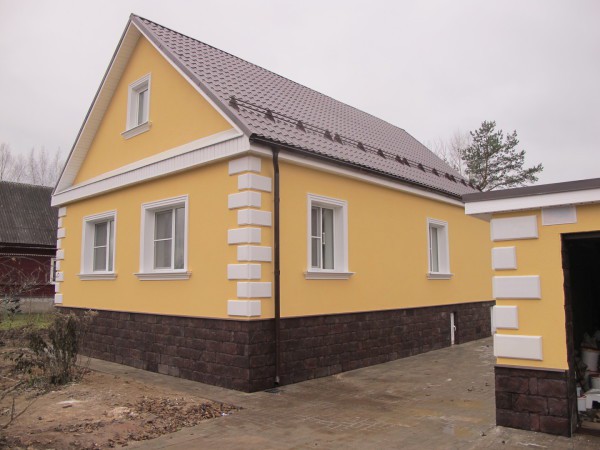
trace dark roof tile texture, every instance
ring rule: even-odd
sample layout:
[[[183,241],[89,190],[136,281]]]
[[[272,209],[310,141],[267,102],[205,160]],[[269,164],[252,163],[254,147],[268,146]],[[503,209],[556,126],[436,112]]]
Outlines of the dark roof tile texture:
[[[52,188],[48,187],[17,183],[13,182],[0,181],[0,246],[6,244],[19,244],[31,246],[37,245],[56,247],[56,238],[58,210],[51,207],[51,200]]]
[[[456,197],[476,191],[460,182],[461,176],[404,130],[366,113],[225,52],[140,17],[132,16],[132,20],[193,80],[212,97],[219,102],[222,109],[243,124],[251,134],[328,158],[337,160],[390,177]],[[364,152],[351,143],[340,143],[326,137],[324,132],[303,131],[296,125],[299,120],[305,125],[329,131],[333,138],[337,133],[343,141],[348,139],[363,143],[373,151]],[[417,162],[409,167],[395,160],[396,155]],[[457,183],[444,177],[445,172],[455,176]],[[272,110],[275,120],[264,116],[267,110]],[[232,97],[241,101],[236,106],[229,105]],[[427,168],[425,172],[419,169],[416,163],[421,163]],[[388,156],[379,156],[376,150],[383,150]],[[278,115],[285,116],[293,120],[279,120]],[[433,168],[440,172],[440,177],[431,172]]]

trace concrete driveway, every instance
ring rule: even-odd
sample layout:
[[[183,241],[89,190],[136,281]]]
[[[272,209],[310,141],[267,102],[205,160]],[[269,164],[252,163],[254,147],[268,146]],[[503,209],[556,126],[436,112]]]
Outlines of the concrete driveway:
[[[92,361],[92,369],[154,383],[166,384],[184,393],[189,392],[216,401],[231,403],[244,409],[229,416],[209,421],[154,440],[132,444],[130,448],[167,449],[219,448],[224,449],[369,448],[509,448],[600,449],[600,438],[578,435],[571,439],[499,427],[495,426],[493,359],[490,338],[379,365],[283,387],[275,393],[261,392],[248,394],[148,372],[97,360]]]

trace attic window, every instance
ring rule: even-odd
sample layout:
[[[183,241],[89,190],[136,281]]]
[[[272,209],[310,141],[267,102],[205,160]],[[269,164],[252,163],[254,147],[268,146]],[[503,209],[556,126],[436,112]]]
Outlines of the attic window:
[[[330,140],[333,140],[333,138],[331,134],[327,129],[324,134],[324,137]]]
[[[439,175],[438,171],[434,168],[433,167],[432,172],[433,174],[437,176],[439,176]]]
[[[303,121],[298,121],[296,125],[296,128],[304,132],[305,132],[305,128],[302,122]]]
[[[426,171],[423,165],[419,163],[418,166],[418,168],[424,172]]]
[[[343,144],[343,142],[341,137],[337,132],[334,137],[334,140],[339,143],[342,144]]]
[[[456,182],[456,180],[454,176],[448,173],[447,172],[445,176],[448,180]]]
[[[377,154],[378,154],[380,157],[385,158],[385,155],[382,150],[378,150]]]
[[[129,85],[128,94],[128,105],[126,131],[122,133],[123,137],[127,139],[142,133],[150,129],[149,114],[150,99],[151,75],[148,74]]]
[[[361,142],[358,142],[357,144],[357,148],[363,151],[367,151],[366,150],[364,146]]]

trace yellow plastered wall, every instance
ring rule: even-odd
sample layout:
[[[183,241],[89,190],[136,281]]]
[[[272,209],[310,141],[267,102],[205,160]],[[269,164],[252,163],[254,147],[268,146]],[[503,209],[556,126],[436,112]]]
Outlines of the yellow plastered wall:
[[[145,38],[141,36],[119,83],[82,166],[75,180],[76,184],[104,173],[188,142],[233,128],[230,124],[171,66]],[[149,109],[150,130],[126,140],[121,134],[126,129],[128,96],[129,85],[147,74],[151,74]]]
[[[64,281],[60,286],[64,306],[186,316],[227,318],[227,300],[236,298],[236,282],[227,280],[227,264],[236,262],[236,248],[227,244],[227,229],[237,228],[237,211],[227,209],[228,194],[237,192],[237,176],[228,176],[228,162],[221,162],[140,184],[68,205],[66,215],[63,220],[66,236],[61,243],[65,256],[61,268],[64,273]],[[141,281],[134,274],[139,271],[140,263],[141,204],[182,195],[189,195],[188,250],[188,269],[192,274],[188,280],[151,281]],[[79,280],[83,223],[84,217],[112,210],[117,210],[115,264],[116,280]],[[262,308],[264,317],[273,317],[273,301],[265,298]],[[272,270],[269,263],[264,263],[262,281],[272,281]],[[261,245],[270,245],[272,234],[270,228],[264,228]],[[263,193],[263,210],[268,210],[272,204],[271,193]],[[269,165],[264,163],[263,175],[271,176]]]
[[[490,300],[492,296],[489,279],[491,275],[489,225],[485,222],[466,216],[463,208],[360,181],[321,172],[288,163],[281,163],[281,302],[282,316],[296,316],[417,307]],[[305,280],[304,273],[307,268],[307,252],[308,218],[307,193],[348,201],[349,270],[356,273],[349,280]],[[427,217],[449,222],[450,268],[454,276],[449,280],[429,280],[426,276],[428,268]]]
[[[497,300],[497,306],[518,306],[519,330],[498,329],[497,333],[513,335],[542,336],[543,360],[539,361],[519,359],[497,358],[497,364],[560,369],[568,369],[565,318],[565,300],[563,287],[564,277],[562,266],[561,241],[561,234],[600,230],[600,208],[596,205],[581,205],[577,207],[577,223],[560,225],[542,226],[541,210],[531,210],[514,213],[494,214],[493,219],[536,215],[538,224],[538,239],[516,240],[495,242],[494,247],[516,246],[517,270],[494,271],[494,276],[514,276],[539,275],[541,284],[541,300],[530,299],[526,300]]]

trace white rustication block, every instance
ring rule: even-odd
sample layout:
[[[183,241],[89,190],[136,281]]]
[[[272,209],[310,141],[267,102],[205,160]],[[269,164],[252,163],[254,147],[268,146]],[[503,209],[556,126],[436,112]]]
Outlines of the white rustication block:
[[[497,276],[493,277],[493,295],[495,299],[541,299],[541,288],[540,277],[536,275],[531,276]]]
[[[517,268],[516,251],[516,247],[498,247],[492,249],[492,266],[494,270],[508,270]]]
[[[493,320],[495,328],[514,329],[518,329],[518,306],[493,306]]]
[[[494,356],[504,358],[510,358],[536,360],[543,361],[542,342],[542,336],[536,336],[508,335],[498,334],[498,333],[494,335]]]
[[[244,191],[239,193],[229,194],[228,199],[228,208],[233,209],[245,207],[250,207],[261,208],[261,193],[253,191]]]
[[[228,315],[233,316],[256,317],[261,315],[261,300],[228,300]]]
[[[58,211],[58,217],[62,217],[66,216],[67,212],[67,207],[60,207]]]
[[[272,248],[268,246],[260,246],[240,245],[237,249],[237,257],[238,261],[244,261],[267,262],[271,262],[272,258]]]
[[[533,215],[534,216],[526,216],[509,218],[491,219],[491,237],[492,241],[514,240],[527,239],[533,239],[538,238],[537,216]]]
[[[54,295],[54,303],[57,304],[62,304],[63,302],[63,295],[58,293]]]
[[[272,222],[272,213],[269,211],[265,211],[250,209],[243,209],[238,211],[238,225],[242,226],[243,225],[271,226]]]
[[[248,172],[255,172],[260,173],[261,169],[261,159],[257,157],[251,156],[246,156],[241,158],[236,159],[229,162],[229,175],[234,175],[239,173]]]
[[[253,280],[251,279],[259,280],[261,277],[261,264],[228,264],[227,268],[228,278],[230,280]]]
[[[542,208],[542,225],[546,226],[577,223],[577,213],[576,206],[572,205],[567,206]]]
[[[228,230],[228,244],[254,243],[261,243],[261,228],[240,228],[238,229],[232,229]]]
[[[238,189],[240,190],[251,189],[263,191],[267,192],[271,192],[271,186],[272,182],[271,178],[259,175],[252,173],[247,173],[238,176]]]

